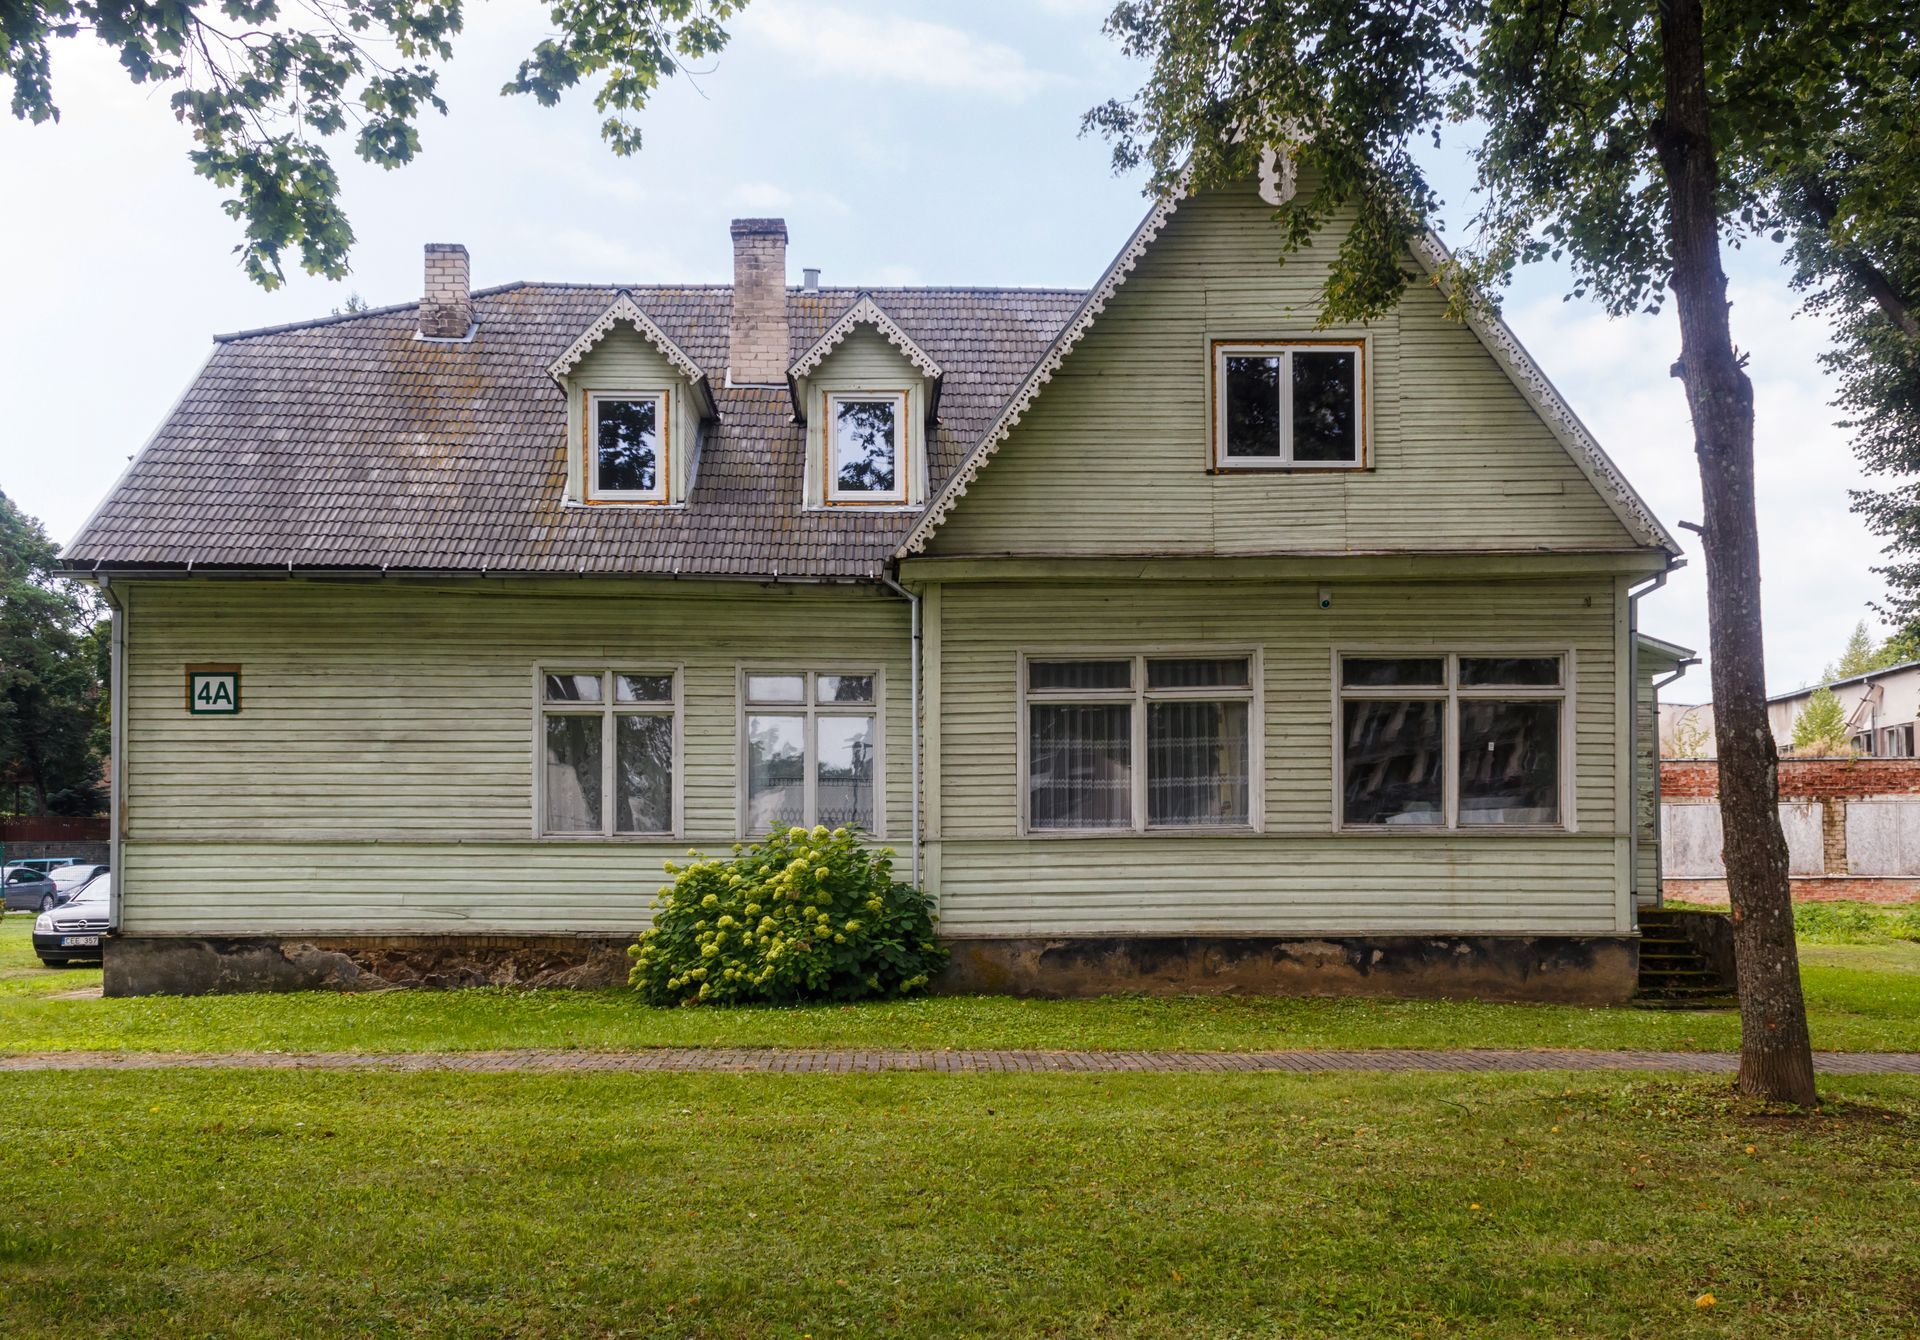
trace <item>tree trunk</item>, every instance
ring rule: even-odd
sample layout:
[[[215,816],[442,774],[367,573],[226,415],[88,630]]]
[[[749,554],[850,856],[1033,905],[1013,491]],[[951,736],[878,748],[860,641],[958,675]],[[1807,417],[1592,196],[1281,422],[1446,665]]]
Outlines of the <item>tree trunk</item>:
[[[1793,928],[1787,849],[1777,809],[1777,755],[1766,711],[1753,448],[1753,389],[1733,345],[1720,251],[1717,164],[1711,135],[1705,66],[1702,0],[1660,0],[1660,32],[1667,98],[1653,137],[1666,176],[1673,257],[1672,286],[1683,340],[1675,374],[1682,378],[1693,421],[1704,506],[1703,527],[1724,859],[1732,909],[1742,1032],[1738,1090],[1768,1100],[1810,1104],[1817,1096]]]

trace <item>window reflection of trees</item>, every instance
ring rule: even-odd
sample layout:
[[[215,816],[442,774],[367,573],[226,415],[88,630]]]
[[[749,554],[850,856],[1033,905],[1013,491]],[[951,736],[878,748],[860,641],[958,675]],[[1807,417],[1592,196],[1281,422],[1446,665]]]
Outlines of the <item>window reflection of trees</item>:
[[[618,831],[637,833],[672,831],[672,718],[666,715],[628,714],[616,716],[616,760],[619,803],[616,815]]]
[[[658,426],[658,402],[651,399],[632,400],[601,400],[596,402],[597,422],[598,488],[610,492],[651,492],[656,486]]]
[[[1301,461],[1346,461],[1356,459],[1354,412],[1355,405],[1354,356],[1343,352],[1298,351],[1293,356],[1294,459]]]
[[[896,403],[891,400],[842,400],[836,400],[833,430],[836,489],[848,492],[892,492],[896,487]]]

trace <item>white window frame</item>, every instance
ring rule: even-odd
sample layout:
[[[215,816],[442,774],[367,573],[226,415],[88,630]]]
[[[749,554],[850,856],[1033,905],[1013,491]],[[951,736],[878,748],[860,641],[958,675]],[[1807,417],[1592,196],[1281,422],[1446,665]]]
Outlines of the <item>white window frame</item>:
[[[909,498],[910,435],[908,425],[908,395],[905,391],[840,389],[825,392],[821,430],[823,499],[828,506],[902,506]],[[842,401],[890,401],[895,412],[894,459],[895,489],[886,493],[864,490],[841,490],[837,484],[834,445],[835,406]]]
[[[670,498],[672,392],[663,388],[654,390],[589,390],[584,392],[583,439],[583,500],[590,504],[663,504]],[[650,400],[655,401],[658,435],[655,487],[651,490],[605,490],[598,486],[597,406],[604,401],[635,401]]]
[[[1351,834],[1414,836],[1437,834],[1491,836],[1578,832],[1576,657],[1572,648],[1461,647],[1449,649],[1395,647],[1346,646],[1334,648],[1331,659],[1332,769],[1331,821],[1334,831]],[[1537,699],[1561,702],[1557,777],[1559,821],[1549,824],[1459,824],[1459,703],[1476,699],[1503,701]],[[1344,701],[1361,699],[1380,701],[1443,701],[1442,822],[1435,825],[1347,823],[1344,812]],[[1459,684],[1459,660],[1503,657],[1559,659],[1562,683],[1556,687],[1493,686],[1461,688]],[[1342,660],[1399,658],[1443,661],[1444,686],[1392,686],[1342,687]]]
[[[1210,362],[1212,427],[1210,467],[1217,472],[1276,470],[1291,471],[1360,471],[1370,467],[1370,425],[1368,385],[1370,373],[1370,339],[1257,339],[1212,341]],[[1293,352],[1330,352],[1350,354],[1355,360],[1355,433],[1354,458],[1350,461],[1294,461],[1292,357]],[[1279,386],[1280,455],[1273,457],[1234,456],[1228,450],[1227,358],[1232,357],[1277,357],[1283,360]]]
[[[684,752],[683,667],[649,663],[585,664],[575,661],[537,662],[533,668],[532,788],[534,837],[554,841],[582,841],[655,842],[680,839],[684,828]],[[602,814],[599,832],[548,832],[546,825],[546,791],[545,718],[549,715],[602,716]],[[671,715],[671,830],[635,834],[616,831],[617,737],[616,717],[624,715]],[[667,702],[617,703],[612,698],[614,674],[671,675],[673,693]],[[597,703],[549,703],[545,697],[545,677],[549,675],[596,675],[601,681],[602,700]]]
[[[749,829],[750,790],[748,716],[804,716],[803,827],[813,827],[817,821],[818,748],[817,722],[820,717],[873,717],[875,734],[873,775],[874,825],[865,835],[874,840],[885,840],[887,821],[885,687],[885,670],[870,664],[822,664],[799,662],[742,664],[736,668],[736,833],[744,841],[766,836]],[[871,676],[874,687],[872,703],[817,703],[817,680],[822,676]],[[804,701],[791,703],[751,702],[748,696],[749,676],[800,676],[804,684]]]
[[[1161,836],[1235,836],[1264,832],[1266,749],[1263,658],[1260,647],[1175,646],[1142,651],[1136,645],[1125,648],[1084,648],[1021,650],[1015,660],[1017,714],[1016,799],[1020,836],[1040,839]],[[1147,702],[1183,700],[1207,701],[1239,700],[1248,702],[1248,823],[1230,825],[1148,824]],[[1031,821],[1031,702],[1068,704],[1130,703],[1130,825],[1123,827],[1089,828],[1035,828]],[[1132,688],[1124,690],[1029,691],[1031,662],[1123,661],[1132,662]],[[1249,686],[1147,690],[1146,683],[1147,660],[1243,659],[1248,660]]]

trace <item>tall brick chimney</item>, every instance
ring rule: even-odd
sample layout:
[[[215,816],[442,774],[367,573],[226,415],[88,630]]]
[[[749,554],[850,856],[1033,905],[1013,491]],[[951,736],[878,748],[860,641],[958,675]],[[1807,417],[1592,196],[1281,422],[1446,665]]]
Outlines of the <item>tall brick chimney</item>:
[[[419,333],[427,338],[460,339],[466,337],[473,324],[473,305],[471,297],[469,255],[463,244],[430,243],[425,245],[425,277],[423,298],[419,313]]]
[[[789,333],[786,300],[786,228],[782,218],[734,219],[730,228],[734,250],[734,277],[729,357],[729,382],[734,385],[784,385],[789,359]]]

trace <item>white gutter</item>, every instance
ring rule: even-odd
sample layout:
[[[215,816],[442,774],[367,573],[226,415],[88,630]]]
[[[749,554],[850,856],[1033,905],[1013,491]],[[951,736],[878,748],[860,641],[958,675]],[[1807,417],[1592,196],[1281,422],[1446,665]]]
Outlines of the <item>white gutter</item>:
[[[879,580],[887,587],[908,601],[911,609],[910,715],[911,765],[911,860],[912,882],[917,891],[920,887],[921,851],[920,835],[921,789],[920,739],[921,727],[919,704],[922,654],[921,611],[921,596],[902,586],[890,576],[881,573]]]

